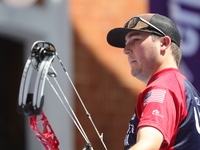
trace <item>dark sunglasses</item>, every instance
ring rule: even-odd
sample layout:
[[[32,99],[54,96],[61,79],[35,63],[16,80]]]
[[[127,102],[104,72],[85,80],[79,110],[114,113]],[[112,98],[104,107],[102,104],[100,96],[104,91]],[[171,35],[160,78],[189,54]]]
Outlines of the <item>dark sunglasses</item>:
[[[125,24],[124,28],[130,28],[139,29],[151,27],[152,28],[156,31],[163,35],[164,36],[166,36],[166,34],[158,28],[144,19],[140,17],[135,17],[131,19]]]

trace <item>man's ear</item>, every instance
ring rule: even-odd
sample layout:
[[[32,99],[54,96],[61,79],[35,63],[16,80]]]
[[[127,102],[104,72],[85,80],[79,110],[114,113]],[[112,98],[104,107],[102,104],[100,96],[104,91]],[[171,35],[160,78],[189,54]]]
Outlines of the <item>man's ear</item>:
[[[164,51],[171,45],[171,38],[169,36],[165,36],[160,39],[160,45],[161,43],[160,47],[161,45],[161,50]]]

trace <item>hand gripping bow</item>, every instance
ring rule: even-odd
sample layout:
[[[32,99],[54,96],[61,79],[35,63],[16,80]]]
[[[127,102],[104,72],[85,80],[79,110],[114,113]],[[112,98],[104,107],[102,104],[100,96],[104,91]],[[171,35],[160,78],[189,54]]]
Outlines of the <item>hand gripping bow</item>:
[[[71,84],[83,107],[86,113],[103,145],[106,150],[107,150],[106,146],[103,140],[103,134],[100,135],[92,119],[83,102],[74,85],[63,64],[54,46],[48,42],[38,41],[33,44],[31,51],[31,55],[28,59],[25,65],[21,81],[19,94],[18,105],[18,112],[27,116],[29,116],[30,122],[30,126],[34,132],[39,141],[42,143],[46,150],[59,150],[58,145],[59,147],[59,142],[49,122],[42,109],[44,104],[44,91],[45,81],[47,80],[69,115],[76,126],[82,135],[86,142],[86,144],[82,150],[93,150],[93,147],[74,112],[67,99],[56,78],[57,78],[57,74],[52,64],[53,64],[54,59],[58,59],[59,62]],[[49,77],[52,78],[54,82],[58,88],[58,91],[49,78]],[[33,85],[32,81],[34,81],[34,88],[33,92],[31,92],[31,85]],[[39,125],[43,128],[41,132],[38,127]],[[36,76],[33,75],[35,71]],[[58,94],[61,93],[61,95]]]

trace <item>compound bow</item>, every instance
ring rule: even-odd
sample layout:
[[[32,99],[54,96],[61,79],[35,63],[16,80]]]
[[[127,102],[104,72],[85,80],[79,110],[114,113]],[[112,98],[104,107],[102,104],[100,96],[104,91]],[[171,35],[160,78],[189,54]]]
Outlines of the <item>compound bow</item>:
[[[83,107],[86,113],[86,114],[93,126],[105,149],[108,150],[103,140],[103,134],[100,135],[94,123],[81,98],[72,81],[55,49],[54,45],[48,42],[40,41],[36,41],[33,45],[31,49],[31,55],[28,59],[24,68],[21,81],[19,94],[18,105],[18,112],[27,116],[29,116],[31,129],[34,131],[37,138],[42,143],[46,150],[59,150],[58,145],[59,147],[59,141],[42,109],[44,104],[44,91],[45,81],[47,80],[57,96],[63,105],[70,117],[82,135],[86,142],[86,144],[82,150],[94,150],[85,132],[73,110],[68,101],[65,95],[56,78],[57,74],[52,64],[54,59],[58,59],[59,62],[71,84]],[[61,97],[55,87],[50,80],[49,77],[53,78],[55,83],[57,86],[61,94]],[[31,94],[30,86],[32,85],[31,81],[35,79],[34,90]],[[33,70],[37,74],[35,78],[33,76]],[[42,127],[42,131],[38,129],[40,125]],[[64,100],[65,100],[67,106],[65,105]]]

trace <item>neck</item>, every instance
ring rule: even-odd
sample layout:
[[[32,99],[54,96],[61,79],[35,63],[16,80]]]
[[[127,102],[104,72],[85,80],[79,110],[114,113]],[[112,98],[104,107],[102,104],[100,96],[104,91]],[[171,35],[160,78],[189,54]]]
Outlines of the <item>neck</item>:
[[[158,66],[155,66],[154,70],[152,70],[151,74],[150,72],[148,76],[140,77],[140,79],[138,78],[140,80],[146,84],[147,84],[153,75],[157,72],[164,69],[169,68],[173,68],[178,69],[178,67],[176,63],[177,62],[175,62],[173,57],[170,57],[166,59],[160,63],[159,64]]]

